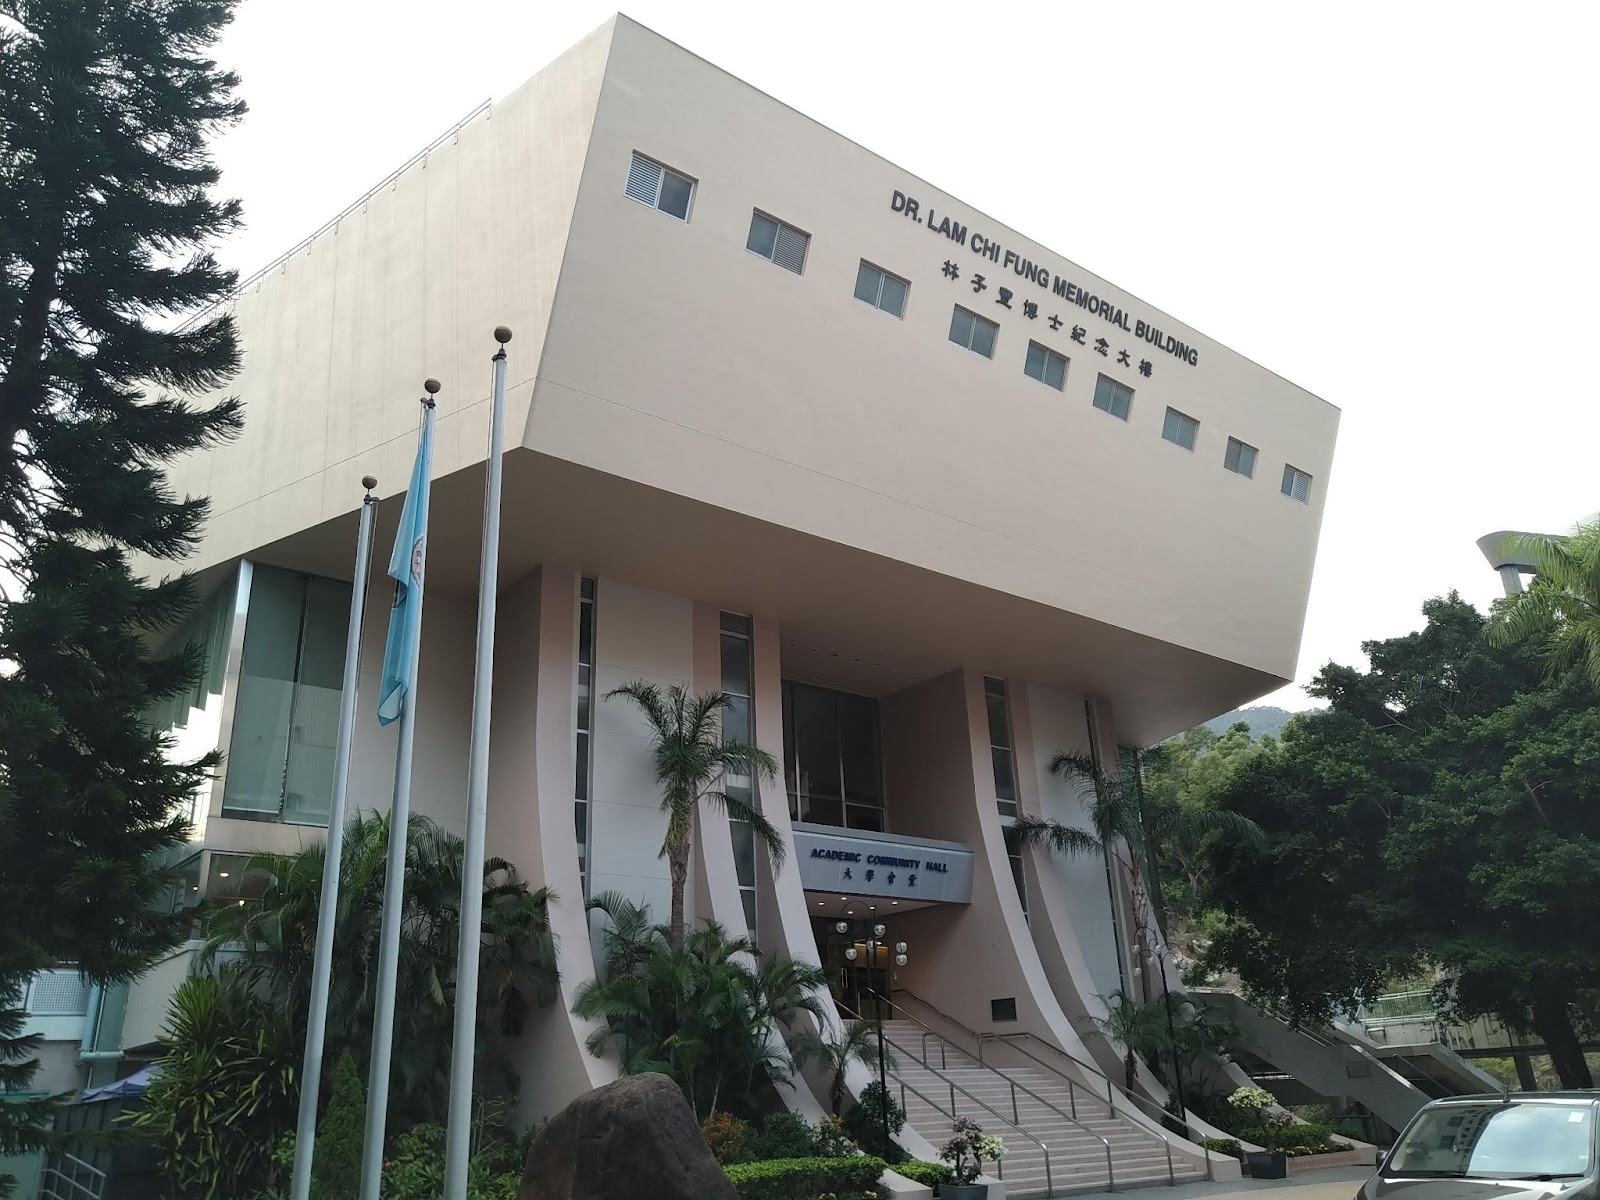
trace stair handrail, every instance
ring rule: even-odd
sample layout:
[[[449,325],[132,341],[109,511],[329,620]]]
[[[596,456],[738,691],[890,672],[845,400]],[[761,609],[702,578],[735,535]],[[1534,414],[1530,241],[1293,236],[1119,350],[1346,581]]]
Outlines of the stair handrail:
[[[1011,1038],[1025,1037],[1042,1045],[1101,1080],[1106,1086],[1106,1100],[1112,1117],[1117,1117],[1116,1098],[1118,1094],[1151,1112],[1159,1126],[1170,1113],[1153,1101],[1130,1091],[1091,1064],[1029,1032],[1013,1034],[980,1034],[909,989],[901,988],[901,992],[965,1032],[975,1040],[978,1048],[977,1059],[980,1065],[988,1066],[983,1057],[984,1040],[1006,1041]],[[1074,1095],[1072,1088],[1080,1085],[1070,1076],[1019,1047],[1013,1047],[1067,1083],[1070,1097]],[[1169,1182],[1176,1182],[1170,1144],[1165,1137],[1160,1137],[1168,1160]],[[928,1028],[925,1022],[886,996],[891,1005],[924,1029]],[[1214,1171],[1208,1151],[1205,1155],[1207,1180],[1213,1179]],[[1187,1114],[1184,1116],[1185,1140],[1189,1142]]]
[[[896,1075],[895,1080],[901,1090],[901,1110],[905,1110],[905,1098],[907,1092],[916,1095],[936,1111],[950,1117],[953,1122],[956,1118],[954,1100],[951,1101],[951,1112],[946,1114],[939,1104],[913,1085],[908,1085],[901,1076]],[[1044,1155],[1046,1176],[1046,1190],[1048,1195],[1054,1195],[1053,1180],[1048,1147],[1025,1131],[1012,1125],[996,1114],[1001,1123],[1013,1128],[1040,1147]],[[1000,1159],[991,1160],[995,1163],[997,1177],[1004,1182],[1004,1155]],[[892,1163],[888,1169],[894,1170]],[[979,1165],[981,1170],[981,1159]]]
[[[983,1062],[980,1055],[978,1066],[996,1076],[1010,1088],[1013,1102],[1013,1120],[1021,1121],[1018,1109],[1017,1094],[1019,1090],[1059,1117],[1101,1141],[1109,1148],[1109,1140],[1102,1137],[1078,1119],[1076,1105],[1075,1090],[1082,1087],[1069,1077],[1054,1071],[1069,1086],[1069,1099],[1070,1113],[1064,1111],[1051,1102],[990,1064]],[[930,1032],[940,1041],[941,1047],[946,1040],[943,1035],[928,1029],[921,1021],[907,1013],[910,1020],[915,1024],[923,1027],[923,1059],[918,1060],[912,1055],[913,1061],[919,1061],[926,1069],[933,1071],[931,1063],[927,1061],[926,1048],[926,1038]],[[1168,1147],[1169,1171],[1169,1178],[1173,1178],[1170,1157],[1170,1147]],[[902,1006],[899,1010],[904,1014],[905,1010]],[[1116,1116],[1113,1108],[1112,1117]],[[872,992],[877,996],[882,994]],[[1110,1181],[1114,1183],[1114,1176]]]
[[[1069,1060],[1093,1076],[1101,1079],[1107,1086],[1107,1102],[1115,1112],[1115,1093],[1120,1092],[1132,1099],[1142,1099],[1131,1094],[1093,1063],[1086,1062],[1067,1051],[1046,1042],[1052,1050]],[[982,1044],[985,1039],[996,1040],[1010,1035],[988,1034],[979,1034],[909,989],[901,987],[900,991],[964,1031],[978,1043],[979,1062],[982,1062]]]
[[[1023,1085],[1020,1085],[983,1059],[982,1045],[985,1035],[974,1034],[978,1045],[977,1063],[980,1067],[997,1075],[1014,1089],[1020,1087],[1022,1091],[1063,1117],[1079,1125],[1076,1106],[1076,1090],[1083,1090],[1098,1102],[1099,1098],[1082,1085],[1069,1077],[1056,1072],[1069,1087],[1069,1105],[1071,1109],[1070,1116]],[[937,1031],[932,1029],[923,1021],[888,997],[874,991],[872,994],[887,1001],[892,1009],[902,1013],[914,1024],[922,1029],[923,1059],[919,1060],[931,1069],[927,1062],[926,1041],[930,1034],[940,1042],[942,1069],[948,1069],[947,1061],[944,1057],[943,1048],[949,1039]],[[1112,1117],[1116,1116],[1114,1101],[1110,1105]],[[953,1018],[946,1018],[956,1024],[961,1025]],[[1014,1106],[1016,1097],[1013,1093]]]
[[[951,1092],[950,1115],[953,1121],[956,1117],[955,1093],[959,1092],[973,1103],[1039,1147],[1045,1158],[1047,1195],[1054,1195],[1053,1179],[1049,1147],[1015,1121],[1009,1120],[983,1100],[933,1067],[880,1031],[885,1043],[908,1056],[949,1088]],[[1107,1191],[1116,1191],[1110,1141],[1075,1120],[1067,1118],[1101,1143],[1105,1152],[1108,1171]],[[904,1091],[909,1090],[934,1107],[936,1111],[943,1112],[935,1102],[914,1087],[907,1084],[897,1071],[896,1080],[902,1088],[902,1109]],[[837,999],[837,1008],[860,1021],[866,1019]],[[1003,1179],[1003,1160],[996,1160],[1000,1170],[999,1178]]]
[[[988,1035],[993,1039],[1009,1043],[1011,1039],[1025,1038],[1037,1042],[1076,1063],[1077,1059],[1030,1032],[1025,1031],[1012,1034],[998,1034]],[[1125,1098],[1146,1106],[1155,1112],[1158,1125],[1171,1114],[1153,1101],[1117,1086]],[[1021,1046],[1011,1046],[1015,1050],[1069,1084],[1073,1083],[1071,1077]],[[1171,1142],[1164,1136],[1158,1138],[1165,1151],[1169,1175],[1169,1184],[1176,1184]],[[1211,1181],[1214,1176],[1209,1153],[1202,1148],[1206,1164],[1207,1180]],[[1185,1141],[1189,1140],[1187,1135],[1188,1123],[1185,1119]],[[1111,1111],[1115,1117],[1115,1108],[1113,1104]]]

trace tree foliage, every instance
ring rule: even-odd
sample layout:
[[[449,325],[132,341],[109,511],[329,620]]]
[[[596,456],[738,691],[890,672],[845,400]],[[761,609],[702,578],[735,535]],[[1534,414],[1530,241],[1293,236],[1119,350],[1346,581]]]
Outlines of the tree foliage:
[[[215,762],[167,763],[166,742],[141,724],[147,706],[176,694],[197,666],[193,653],[151,662],[143,638],[180,618],[191,599],[183,581],[142,583],[128,564],[129,553],[176,559],[195,544],[206,509],[205,499],[173,495],[162,468],[170,459],[236,433],[241,411],[231,399],[201,410],[184,398],[224,382],[239,364],[233,323],[226,315],[181,326],[178,319],[223,297],[235,282],[205,248],[238,222],[238,206],[209,194],[217,178],[207,140],[242,114],[234,77],[209,59],[210,48],[231,17],[233,0],[12,0],[0,39],[0,573],[6,592],[0,605],[0,829],[0,997],[10,997],[37,968],[70,961],[102,983],[133,976],[183,935],[183,921],[154,903],[167,884],[152,855],[182,840],[188,800]],[[0,1106],[0,1145],[38,1146],[38,1107]],[[31,1076],[31,1050],[8,1039],[0,1042],[0,1068]]]
[[[1228,915],[1205,954],[1208,967],[1237,971],[1248,988],[1295,1020],[1323,1020],[1373,999],[1390,979],[1432,964],[1447,973],[1437,997],[1451,1017],[1493,1013],[1513,1029],[1535,1033],[1545,1042],[1568,1086],[1588,1086],[1589,1075],[1577,1042],[1591,1010],[1584,999],[1600,986],[1600,942],[1574,934],[1600,924],[1600,716],[1582,672],[1547,677],[1531,646],[1494,644],[1484,636],[1485,618],[1454,594],[1425,603],[1426,626],[1415,634],[1365,643],[1369,671],[1329,664],[1309,689],[1330,707],[1288,727],[1280,749],[1242,762],[1220,789],[1216,801],[1255,820],[1269,835],[1268,849],[1211,851],[1204,899]]]
[[[452,1044],[454,989],[464,848],[462,840],[421,815],[410,818],[392,1065],[391,1113],[394,1125],[443,1119]],[[288,1012],[302,1013],[308,1006],[325,849],[317,843],[293,855],[263,855],[252,859],[249,870],[266,873],[269,881],[260,901],[242,906],[223,905],[206,913],[203,959],[214,960],[226,949],[229,960],[222,972],[232,988],[271,997]],[[529,890],[509,861],[493,857],[484,864],[484,894],[479,996],[479,1087],[515,1090],[516,1079],[495,1052],[502,1038],[516,1036],[533,1009],[553,1002],[557,992],[556,946],[548,922],[549,889]],[[364,1072],[369,1056],[388,836],[388,814],[364,814],[345,826],[325,1046],[328,1067],[348,1052]]]
[[[684,901],[693,831],[700,800],[708,800],[737,820],[748,823],[776,866],[782,862],[787,848],[781,834],[753,804],[723,788],[728,776],[738,774],[761,780],[775,778],[778,763],[759,747],[723,739],[720,716],[732,698],[719,690],[694,696],[678,684],[664,690],[646,681],[635,681],[607,692],[607,700],[620,696],[632,702],[647,719],[653,738],[653,763],[656,782],[662,789],[661,809],[668,821],[661,856],[668,860],[671,883],[670,937],[673,946],[681,950],[685,944]]]
[[[1025,813],[1018,816],[1014,828],[1022,845],[1042,845],[1065,857],[1108,854],[1123,869],[1131,889],[1136,947],[1141,954],[1151,953],[1155,945],[1145,922],[1151,908],[1150,884],[1154,876],[1154,856],[1163,842],[1192,847],[1207,839],[1229,843],[1261,844],[1261,831],[1250,819],[1228,809],[1188,805],[1147,806],[1137,756],[1114,775],[1088,754],[1065,750],[1051,758],[1051,772],[1083,787],[1088,829]]]
[[[609,892],[593,898],[588,906],[608,918],[603,936],[604,976],[580,987],[573,1009],[575,1015],[604,1022],[589,1039],[589,1050],[598,1056],[614,1045],[625,1073],[662,1072],[678,1082],[700,1120],[717,1110],[751,1111],[758,1086],[765,1082],[782,1083],[792,1078],[795,1062],[783,1034],[803,1012],[820,1021],[823,1009],[817,995],[828,980],[822,968],[786,958],[761,959],[755,946],[745,937],[730,937],[720,925],[708,920],[690,933],[681,949],[672,944],[670,927],[651,923],[648,906],[635,904],[619,893]]]

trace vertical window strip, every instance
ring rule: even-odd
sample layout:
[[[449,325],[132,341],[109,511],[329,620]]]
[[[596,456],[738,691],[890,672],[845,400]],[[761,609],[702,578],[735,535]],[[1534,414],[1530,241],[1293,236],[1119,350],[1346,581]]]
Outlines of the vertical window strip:
[[[724,741],[755,745],[753,713],[753,670],[750,617],[724,612],[719,616],[721,690],[730,698],[722,713],[722,735]],[[729,817],[729,824],[738,885],[747,929],[753,941],[757,935],[756,841],[750,822]],[[726,793],[754,806],[757,801],[755,779],[750,776],[730,776],[723,782]]]
[[[991,756],[996,796],[997,810],[1002,818],[1014,820],[1019,812],[1016,784],[1015,762],[1007,686],[1004,680],[987,676],[983,679],[991,748]],[[1021,844],[1014,827],[1007,825],[1005,832],[1008,857],[1023,912],[1026,919],[1028,908]]]
[[[577,686],[574,720],[574,827],[583,895],[588,898],[588,886],[592,817],[590,804],[593,772],[594,676],[595,619],[596,615],[595,579],[583,578],[580,583],[577,658]]]

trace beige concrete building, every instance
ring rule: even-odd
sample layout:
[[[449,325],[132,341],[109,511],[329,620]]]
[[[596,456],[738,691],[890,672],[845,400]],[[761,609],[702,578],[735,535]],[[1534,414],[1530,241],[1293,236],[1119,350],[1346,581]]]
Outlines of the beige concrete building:
[[[1046,768],[1053,752],[1147,745],[1275,688],[1293,675],[1338,421],[1336,409],[1143,301],[620,16],[450,136],[245,288],[232,304],[245,345],[243,437],[178,467],[175,486],[212,497],[215,514],[195,567],[216,592],[189,632],[212,645],[212,675],[172,717],[187,750],[220,746],[228,766],[198,806],[188,895],[232,895],[243,854],[323,837],[360,476],[381,479],[377,560],[387,557],[415,444],[421,380],[441,379],[421,682],[415,809],[457,827],[463,812],[492,328],[513,328],[488,848],[556,890],[564,1004],[544,1011],[522,1047],[525,1114],[542,1116],[618,1069],[582,1048],[588,1030],[565,1010],[594,967],[584,896],[616,888],[665,914],[668,883],[645,731],[636,712],[603,694],[632,678],[728,690],[740,699],[729,720],[785,764],[783,778],[751,794],[795,847],[778,870],[726,816],[701,814],[691,913],[752,932],[763,950],[829,964],[846,1008],[872,988],[892,987],[914,1148],[939,1137],[951,1062],[970,1054],[970,1103],[996,1104],[992,1074],[1034,1097],[985,1119],[1013,1144],[1012,1194],[1073,1185],[1199,1175],[1207,1164],[1099,1072],[1118,1072],[1116,1051],[1090,1032],[1103,995],[1134,985],[1104,864],[1014,852],[1006,830],[1019,810],[1082,822],[1083,800]],[[367,614],[351,803],[387,806],[396,736],[372,716],[388,605],[380,582]],[[881,921],[908,946],[907,965],[848,963],[840,917]],[[132,995],[124,1046],[152,1042],[161,1010]],[[814,1114],[817,1098],[801,1085],[789,1102]]]

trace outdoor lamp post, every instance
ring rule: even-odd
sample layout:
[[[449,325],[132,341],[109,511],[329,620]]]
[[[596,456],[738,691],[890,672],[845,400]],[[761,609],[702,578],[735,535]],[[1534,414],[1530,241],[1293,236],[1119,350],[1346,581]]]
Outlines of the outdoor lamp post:
[[[1172,1050],[1174,1091],[1179,1107],[1183,1133],[1186,1139],[1190,1136],[1183,1085],[1181,1056],[1177,1037],[1173,1003],[1169,987],[1166,968],[1167,948],[1163,945],[1147,953],[1146,962],[1159,965],[1164,1002]],[[1186,1003],[1186,1019],[1193,1011],[1193,1006]]]
[[[879,1058],[880,1108],[885,1146],[889,1145],[891,1139],[889,1116],[889,1096],[886,1077],[886,1055],[882,988],[874,986],[875,1005]],[[881,949],[886,960],[883,967],[887,981],[889,966],[887,961],[891,948],[886,939],[886,926],[878,921],[868,924],[865,942],[868,966],[875,966]],[[904,940],[892,944],[894,966],[903,967],[908,963],[908,945]],[[853,942],[845,951],[846,960],[857,963],[858,953]],[[842,934],[849,933],[852,923],[842,918],[836,925],[836,930]]]

